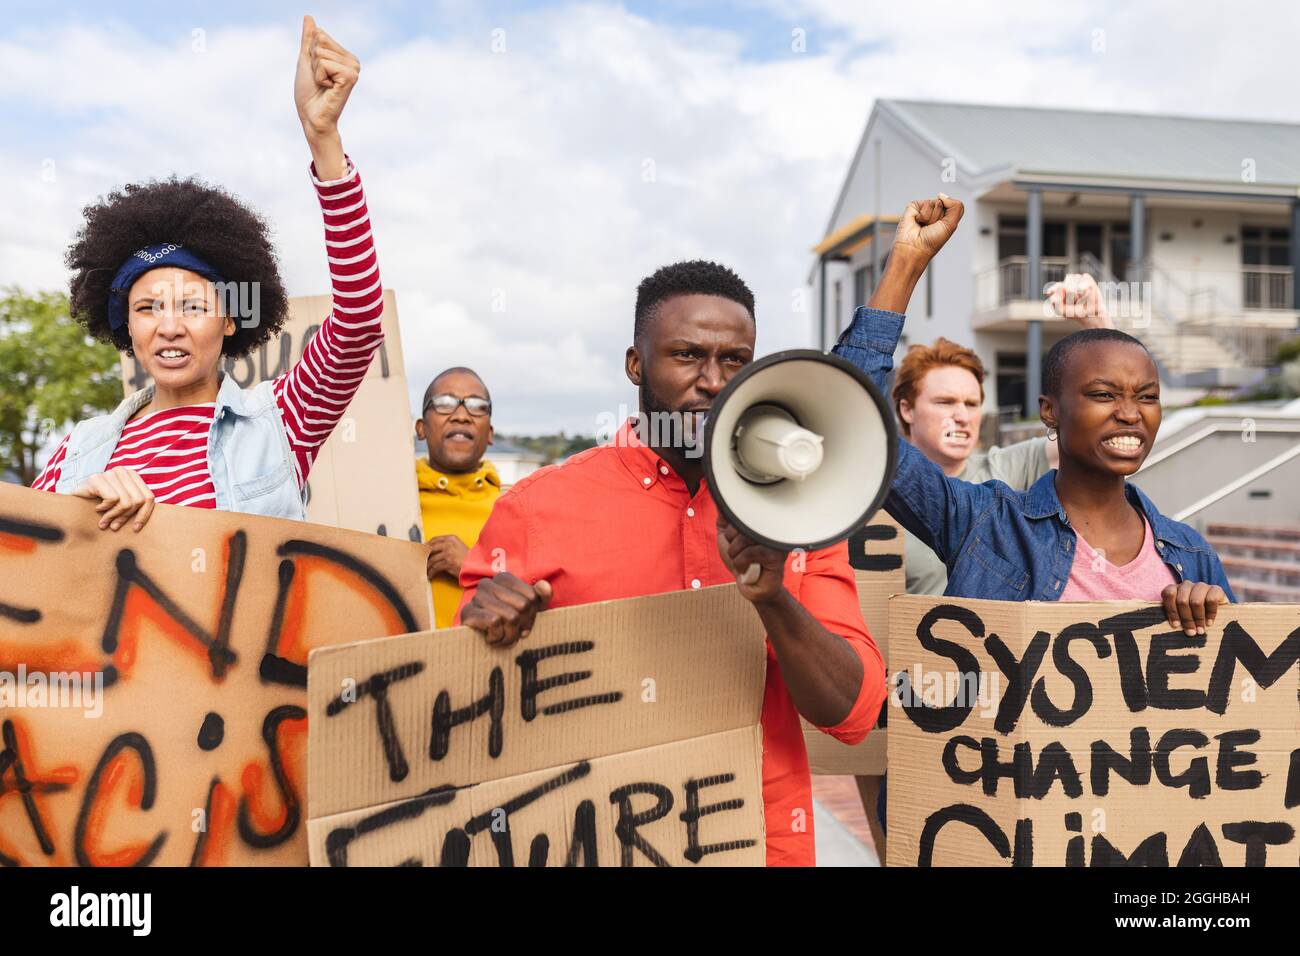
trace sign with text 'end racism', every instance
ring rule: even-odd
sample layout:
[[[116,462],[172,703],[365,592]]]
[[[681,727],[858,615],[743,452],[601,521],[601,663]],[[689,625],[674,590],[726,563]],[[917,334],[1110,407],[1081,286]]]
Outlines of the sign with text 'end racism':
[[[426,629],[431,617],[423,547],[418,544],[305,523],[159,504],[142,532],[99,530],[93,501],[0,484],[0,865],[306,865],[306,663],[311,648]]]
[[[1130,602],[1021,603],[896,595],[890,602],[890,671],[895,677],[889,736],[889,865],[1150,866],[1295,866],[1300,859],[1300,605],[1224,605],[1207,634],[1192,637],[1170,627],[1161,607]]]
[[[540,866],[761,865],[765,859],[759,719],[768,657],[761,623],[733,584],[541,612],[529,636],[509,648],[492,648],[476,630],[455,628],[315,652],[309,661],[310,851],[313,865]]]

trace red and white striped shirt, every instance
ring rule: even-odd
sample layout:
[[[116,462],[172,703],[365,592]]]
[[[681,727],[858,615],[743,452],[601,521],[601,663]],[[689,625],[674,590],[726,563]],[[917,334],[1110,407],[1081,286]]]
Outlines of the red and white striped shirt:
[[[322,209],[334,307],[292,368],[275,379],[273,388],[295,460],[299,488],[304,485],[316,455],[346,411],[383,339],[381,320],[383,294],[363,189],[357,172],[350,162],[347,177],[326,183],[312,177]],[[202,403],[154,411],[127,422],[105,470],[127,466],[138,473],[160,502],[203,508],[216,508],[215,490],[207,460],[207,443],[216,404]],[[58,480],[67,444],[66,436],[31,487],[52,492]]]

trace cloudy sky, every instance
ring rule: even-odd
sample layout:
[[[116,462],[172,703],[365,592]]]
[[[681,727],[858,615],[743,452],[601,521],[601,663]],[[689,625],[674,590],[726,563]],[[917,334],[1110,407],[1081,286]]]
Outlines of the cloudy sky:
[[[723,2],[318,3],[310,13],[364,64],[342,123],[344,141],[367,183],[384,284],[397,292],[407,373],[414,397],[440,368],[465,363],[480,370],[494,393],[502,432],[595,432],[598,418],[636,400],[621,371],[638,279],[669,261],[707,256],[735,267],[756,291],[759,352],[811,345],[810,315],[798,307],[811,256],[874,99],[891,97],[1148,111],[1300,121],[1290,76],[1300,8],[1288,3],[1063,3],[781,0]],[[176,173],[221,183],[262,210],[272,222],[291,294],[314,294],[328,289],[319,218],[305,172],[308,157],[290,95],[302,8],[277,2],[56,4],[0,1],[0,171],[7,193],[0,205],[0,283],[34,289],[66,286],[62,257],[86,202],[123,183]]]

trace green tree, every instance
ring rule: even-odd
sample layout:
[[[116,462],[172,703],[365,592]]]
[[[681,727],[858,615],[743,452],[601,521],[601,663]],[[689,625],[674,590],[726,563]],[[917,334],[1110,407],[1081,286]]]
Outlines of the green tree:
[[[67,295],[53,291],[28,295],[15,286],[0,291],[0,476],[29,485],[39,473],[36,455],[79,420],[114,408],[123,398],[118,353],[113,347],[90,340],[82,327],[70,319]]]

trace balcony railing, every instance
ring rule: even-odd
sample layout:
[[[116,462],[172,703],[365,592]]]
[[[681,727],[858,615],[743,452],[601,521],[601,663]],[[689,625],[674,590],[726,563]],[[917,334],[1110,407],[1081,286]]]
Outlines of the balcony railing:
[[[1267,266],[1246,266],[1231,270],[1215,270],[1172,268],[1157,263],[1148,273],[1153,284],[1152,294],[1179,320],[1208,320],[1231,317],[1240,318],[1244,311],[1273,311],[1288,312],[1293,309],[1293,276],[1289,267]]]
[[[976,274],[974,302],[976,312],[990,311],[1015,301],[1036,301],[1042,298],[1042,289],[1031,293],[1028,287],[1028,259],[1024,255],[1002,259],[996,266]],[[1077,264],[1068,258],[1043,257],[1041,261],[1041,280],[1043,284],[1060,281],[1070,272],[1078,271]]]
[[[1286,266],[1248,266],[1233,270],[1212,270],[1169,268],[1158,262],[1130,270],[1151,282],[1146,293],[1162,305],[1173,321],[1214,321],[1218,319],[1240,319],[1243,311],[1293,311],[1293,272]],[[974,306],[976,312],[987,312],[1017,301],[1036,301],[1042,299],[1042,290],[1028,290],[1028,259],[1022,256],[1004,258],[996,265],[975,275]],[[1060,281],[1069,272],[1089,272],[1101,281],[1105,271],[1092,255],[1085,255],[1079,259],[1048,257],[1042,259],[1042,284]]]
[[[1242,268],[1243,290],[1243,304],[1246,309],[1273,310],[1288,310],[1293,308],[1293,271],[1288,267],[1264,266],[1251,266]]]

